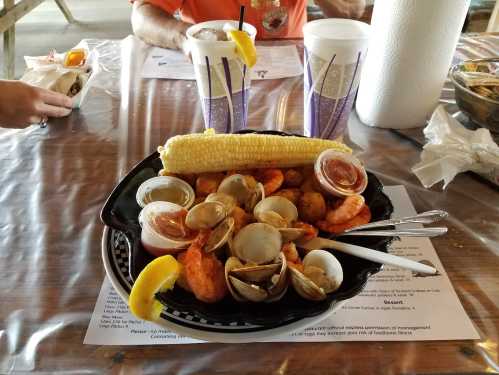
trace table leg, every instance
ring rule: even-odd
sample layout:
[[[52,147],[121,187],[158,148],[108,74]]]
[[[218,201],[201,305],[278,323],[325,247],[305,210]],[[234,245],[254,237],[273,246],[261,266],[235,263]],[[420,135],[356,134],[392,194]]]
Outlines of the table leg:
[[[8,79],[13,79],[15,74],[15,23],[10,27],[4,31],[3,39],[4,45],[4,69],[3,76]],[[8,12],[14,5],[14,0],[4,0],[4,10]]]
[[[59,8],[69,23],[73,23],[76,22],[70,10],[65,1],[66,0],[55,0],[56,3]]]

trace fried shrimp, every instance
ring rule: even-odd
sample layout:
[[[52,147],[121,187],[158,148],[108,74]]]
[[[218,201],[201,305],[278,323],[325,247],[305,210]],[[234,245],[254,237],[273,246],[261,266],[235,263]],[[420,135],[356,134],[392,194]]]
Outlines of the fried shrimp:
[[[366,205],[364,205],[361,210],[360,213],[348,221],[340,224],[332,224],[325,220],[319,221],[316,224],[319,229],[328,233],[337,234],[341,233],[346,230],[365,224],[369,223],[371,219],[371,213],[369,207]]]
[[[282,170],[274,168],[270,168],[266,169],[260,169],[256,171],[255,176],[256,179],[264,185],[265,196],[269,196],[273,193],[277,191],[282,185],[284,180],[284,175]]]
[[[303,240],[308,241],[318,236],[318,229],[316,228],[312,225],[304,222],[298,221],[296,221],[293,225],[294,229],[295,228],[305,229],[305,233],[303,237]]]
[[[360,195],[353,195],[347,197],[340,205],[329,210],[326,215],[326,221],[331,224],[340,224],[346,222],[350,220],[359,214],[363,207],[365,203],[364,197]]]
[[[196,196],[206,196],[217,191],[218,187],[225,176],[223,173],[203,173],[198,176],[195,184]]]
[[[211,231],[202,231],[189,247],[182,259],[185,271],[185,278],[189,287],[195,295],[197,299],[209,303],[214,303],[224,298],[228,290],[225,282],[224,267],[222,263],[218,260],[214,254],[206,254],[202,249],[208,239]]]
[[[183,265],[182,270],[176,282],[176,284],[186,291],[192,292],[188,284],[185,273],[185,261],[186,251],[184,251],[177,256],[177,261],[181,264]]]

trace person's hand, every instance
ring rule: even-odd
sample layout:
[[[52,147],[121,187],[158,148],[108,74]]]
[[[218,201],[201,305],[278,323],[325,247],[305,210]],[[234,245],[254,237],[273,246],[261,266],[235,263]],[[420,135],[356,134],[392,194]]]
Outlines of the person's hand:
[[[0,80],[0,127],[17,128],[22,128],[32,124],[41,123],[49,117],[63,117],[71,114],[72,102],[68,96],[48,90],[29,85],[20,81],[6,81]]]
[[[187,57],[192,64],[192,56],[190,46],[190,44],[187,37],[184,37],[183,41],[181,43],[181,48],[180,48],[184,55],[187,56]]]

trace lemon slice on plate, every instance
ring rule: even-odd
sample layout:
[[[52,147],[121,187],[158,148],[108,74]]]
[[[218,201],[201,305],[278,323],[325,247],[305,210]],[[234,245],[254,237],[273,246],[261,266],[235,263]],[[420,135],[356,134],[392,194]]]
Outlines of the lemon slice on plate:
[[[238,54],[246,65],[250,68],[254,66],[257,60],[256,48],[253,41],[245,31],[237,30],[231,30],[227,32],[230,39],[236,43],[236,49]]]
[[[181,271],[181,264],[177,262],[173,256],[169,255],[165,255],[157,258],[152,261],[141,271],[134,284],[131,291],[128,302],[132,314],[141,319],[154,321],[158,319],[163,308],[163,305],[155,299],[155,293],[172,289]]]

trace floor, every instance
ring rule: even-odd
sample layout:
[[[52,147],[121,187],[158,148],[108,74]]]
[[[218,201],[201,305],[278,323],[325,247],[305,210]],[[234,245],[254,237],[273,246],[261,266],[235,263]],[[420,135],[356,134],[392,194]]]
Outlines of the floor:
[[[44,55],[54,48],[58,51],[65,51],[78,43],[81,39],[88,38],[111,39],[121,39],[132,33],[130,22],[131,6],[129,0],[66,0],[77,23],[69,25],[53,0],[47,0],[16,24],[16,77],[20,77],[24,70],[23,55]],[[2,72],[3,58],[3,47],[2,38],[0,38],[0,72]]]

